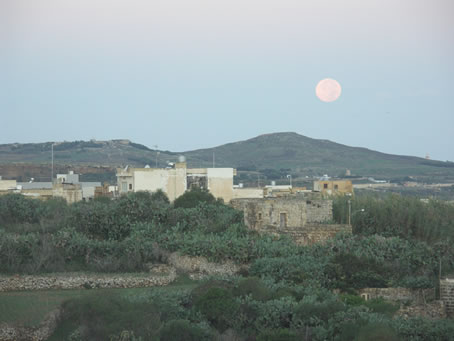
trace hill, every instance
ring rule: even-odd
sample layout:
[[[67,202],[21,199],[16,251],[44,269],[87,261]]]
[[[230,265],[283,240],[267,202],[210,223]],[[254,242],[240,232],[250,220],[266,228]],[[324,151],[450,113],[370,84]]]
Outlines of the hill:
[[[217,147],[183,152],[158,151],[127,140],[62,142],[54,144],[54,160],[56,167],[64,165],[79,166],[104,166],[112,168],[128,165],[143,167],[147,164],[153,167],[158,163],[158,167],[164,167],[167,161],[175,162],[180,154],[186,156],[189,167],[212,167],[214,153],[216,167],[235,167],[241,172],[259,172],[269,178],[277,178],[290,172],[295,176],[316,175],[328,174],[333,176],[345,174],[346,169],[350,170],[352,175],[369,176],[388,179],[409,176],[422,177],[427,180],[450,180],[454,182],[454,163],[428,160],[411,156],[402,156],[382,153],[364,148],[351,147],[326,140],[313,139],[296,133],[286,132],[261,135],[248,140],[225,144]],[[40,164],[48,168],[51,161],[52,142],[31,144],[8,144],[0,145],[0,175],[2,165],[13,164]]]
[[[385,177],[405,176],[454,177],[454,163],[428,160],[411,156],[402,156],[382,153],[364,148],[351,147],[326,140],[314,139],[291,132],[260,135],[249,140],[226,144],[218,147],[184,152],[188,160],[195,159],[202,160],[206,166],[212,162],[214,152],[217,167],[233,165],[240,170],[289,169],[293,172],[309,175],[344,175],[347,168],[354,175]]]

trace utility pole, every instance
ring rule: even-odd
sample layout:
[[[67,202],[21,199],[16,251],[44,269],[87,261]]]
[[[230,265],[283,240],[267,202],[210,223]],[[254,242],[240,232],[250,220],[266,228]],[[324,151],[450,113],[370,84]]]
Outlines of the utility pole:
[[[54,143],[52,143],[51,148],[51,160],[52,158],[51,165],[52,163],[51,168],[51,183],[53,183],[53,179],[54,167],[54,152],[53,147],[54,149]]]
[[[213,163],[213,168],[215,168],[215,153],[213,150],[213,158],[212,165]]]
[[[158,147],[158,145],[154,145],[153,147],[155,148],[156,152],[156,159],[155,168],[158,168],[158,157],[160,153],[157,149]]]
[[[351,201],[349,198],[348,203],[348,225],[351,225]]]

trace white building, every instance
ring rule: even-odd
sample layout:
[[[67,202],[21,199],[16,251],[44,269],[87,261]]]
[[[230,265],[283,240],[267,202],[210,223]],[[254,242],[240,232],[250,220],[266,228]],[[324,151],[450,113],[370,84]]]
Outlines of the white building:
[[[135,168],[127,167],[123,169],[117,169],[117,182],[119,193],[122,194],[129,192],[146,191],[154,192],[160,190],[167,194],[170,201],[173,201],[181,195],[187,190],[193,187],[203,188],[209,190],[214,197],[221,198],[227,203],[233,198],[233,176],[236,175],[236,170],[232,168],[187,168],[186,162],[178,162],[171,168]]]

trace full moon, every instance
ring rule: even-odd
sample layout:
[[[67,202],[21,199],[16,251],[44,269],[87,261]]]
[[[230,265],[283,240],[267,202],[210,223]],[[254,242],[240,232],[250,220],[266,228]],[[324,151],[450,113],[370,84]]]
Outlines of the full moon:
[[[336,80],[328,78],[322,80],[317,84],[316,89],[316,95],[321,101],[326,102],[332,102],[336,100],[340,97],[341,93],[341,86]]]

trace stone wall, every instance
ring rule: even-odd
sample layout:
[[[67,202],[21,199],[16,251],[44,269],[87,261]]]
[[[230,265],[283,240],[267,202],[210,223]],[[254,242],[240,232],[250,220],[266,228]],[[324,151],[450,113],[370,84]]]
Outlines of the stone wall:
[[[29,340],[36,341],[47,340],[52,334],[57,326],[59,320],[61,316],[61,311],[62,310],[58,309],[49,313],[38,326],[34,327],[16,326],[5,324],[0,324],[0,341],[23,340]]]
[[[333,238],[336,234],[341,233],[352,233],[352,228],[350,225],[332,224],[310,224],[312,225],[307,225],[301,228],[290,229],[280,230],[273,233],[284,234],[291,236],[294,241],[298,244],[303,245],[309,245],[315,243],[321,243],[329,239]],[[270,230],[266,231],[270,233]]]
[[[75,273],[63,274],[53,274],[33,276],[29,275],[23,276],[0,276],[0,292],[10,291],[31,290],[65,289],[102,288],[126,288],[143,287],[162,286],[171,283],[176,277],[175,269],[169,268],[169,273],[164,275],[158,274],[79,274]]]
[[[360,289],[359,292],[360,295],[365,294],[369,295],[369,299],[372,299],[382,297],[383,299],[395,302],[411,302],[415,304],[424,304],[431,301],[435,300],[435,289],[431,288],[427,289],[413,289],[398,287],[393,288],[368,288]]]
[[[440,280],[440,299],[444,302],[446,309],[446,314],[451,317],[454,317],[454,279],[446,279],[448,278]]]

